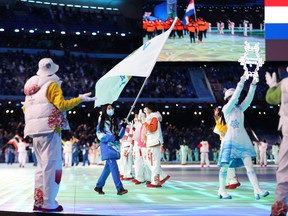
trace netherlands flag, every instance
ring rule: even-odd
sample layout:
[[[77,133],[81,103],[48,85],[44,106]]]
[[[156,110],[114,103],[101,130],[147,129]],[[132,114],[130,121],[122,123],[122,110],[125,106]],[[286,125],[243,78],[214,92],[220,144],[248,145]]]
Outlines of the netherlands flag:
[[[194,0],[190,0],[189,4],[185,12],[183,19],[183,24],[186,25],[189,23],[189,16],[190,16],[194,15],[195,11],[195,9]]]
[[[266,61],[288,61],[288,0],[265,0],[265,28],[266,50]]]

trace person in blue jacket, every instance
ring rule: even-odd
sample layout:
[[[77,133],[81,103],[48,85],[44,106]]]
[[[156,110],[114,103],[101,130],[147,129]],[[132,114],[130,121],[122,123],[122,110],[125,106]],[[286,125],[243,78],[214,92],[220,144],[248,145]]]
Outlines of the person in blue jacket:
[[[107,104],[102,106],[102,112],[98,120],[98,123],[96,131],[97,138],[100,140],[100,147],[102,160],[106,161],[104,168],[100,177],[99,178],[95,188],[93,189],[99,194],[103,195],[104,193],[103,188],[108,177],[111,171],[114,183],[117,190],[117,195],[122,195],[128,193],[128,190],[124,189],[123,185],[120,179],[120,175],[118,165],[116,161],[120,158],[120,154],[118,150],[120,148],[120,144],[119,140],[124,136],[126,123],[122,123],[121,126],[119,121],[114,114],[114,109],[111,104]]]

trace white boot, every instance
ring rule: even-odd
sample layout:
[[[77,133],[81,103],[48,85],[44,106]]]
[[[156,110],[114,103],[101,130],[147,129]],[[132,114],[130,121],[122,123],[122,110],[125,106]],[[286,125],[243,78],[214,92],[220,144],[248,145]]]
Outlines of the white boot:
[[[218,198],[223,199],[232,199],[232,196],[228,195],[225,188],[227,175],[227,168],[221,167],[221,168],[219,172],[219,183]]]

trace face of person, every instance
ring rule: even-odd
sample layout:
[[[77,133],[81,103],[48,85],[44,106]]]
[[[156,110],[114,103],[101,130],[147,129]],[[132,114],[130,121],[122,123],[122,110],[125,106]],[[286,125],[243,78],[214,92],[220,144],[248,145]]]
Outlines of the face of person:
[[[144,108],[144,113],[147,115],[151,113],[152,111],[147,107]]]
[[[113,109],[112,105],[108,105],[106,111],[108,116],[110,116],[110,117],[114,115],[114,107]]]

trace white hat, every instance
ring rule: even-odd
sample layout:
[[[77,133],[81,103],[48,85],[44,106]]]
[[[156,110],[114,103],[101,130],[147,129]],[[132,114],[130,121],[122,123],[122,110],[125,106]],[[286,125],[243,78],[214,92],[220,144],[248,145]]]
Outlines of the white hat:
[[[235,89],[233,88],[229,88],[231,89],[226,90],[228,89],[225,90],[224,88],[224,92],[225,96],[224,94],[224,100],[225,100],[230,97],[232,96],[235,91]]]
[[[55,64],[51,58],[44,58],[40,60],[38,64],[39,70],[38,68],[37,75],[42,76],[49,76],[55,74],[58,70],[59,69],[59,65]]]

